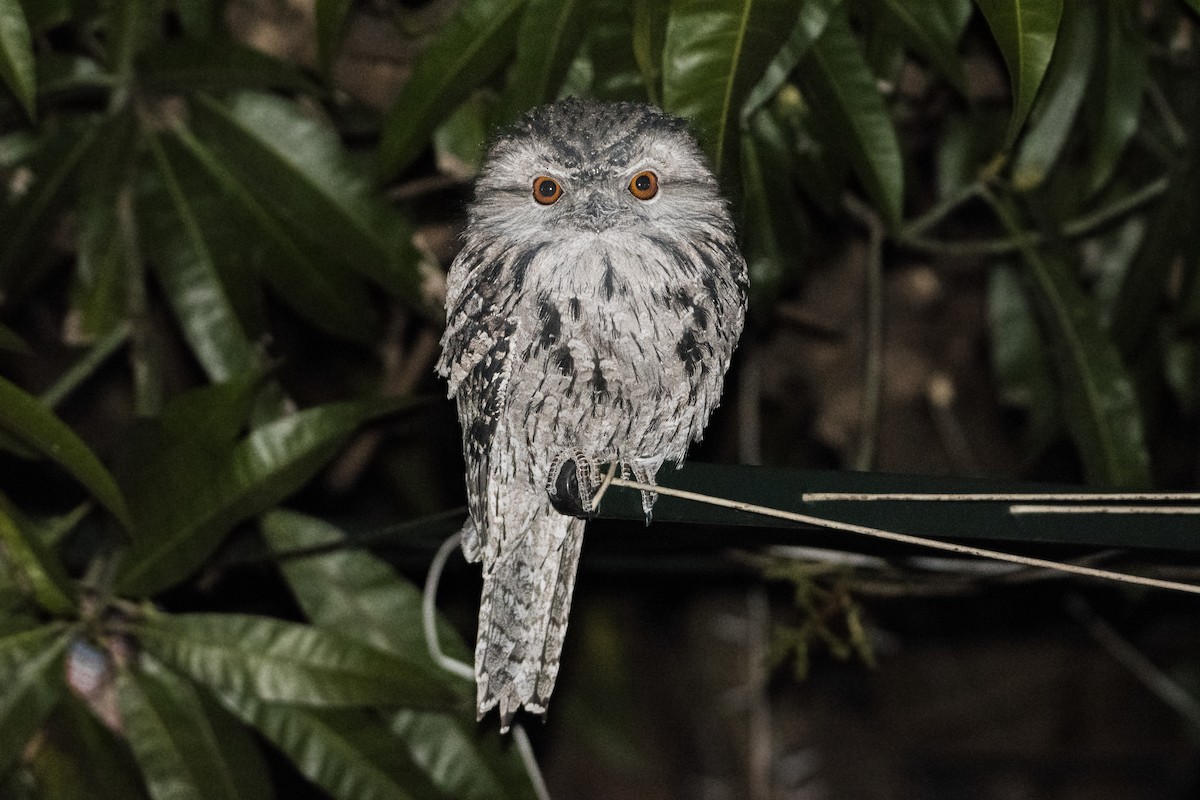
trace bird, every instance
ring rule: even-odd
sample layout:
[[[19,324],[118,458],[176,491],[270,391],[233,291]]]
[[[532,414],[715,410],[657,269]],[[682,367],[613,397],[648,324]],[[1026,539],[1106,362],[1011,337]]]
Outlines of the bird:
[[[572,97],[532,109],[493,136],[474,186],[460,251],[447,272],[446,325],[437,367],[458,407],[469,513],[460,535],[466,560],[482,562],[483,582],[475,657],[478,718],[497,706],[503,734],[521,709],[544,717],[558,671],[586,520],[596,515],[595,499],[605,467],[650,486],[664,462],[681,463],[720,400],[725,375],[744,324],[749,278],[727,202],[686,121],[647,103],[596,101]],[[646,490],[640,498],[648,525],[656,495]]]

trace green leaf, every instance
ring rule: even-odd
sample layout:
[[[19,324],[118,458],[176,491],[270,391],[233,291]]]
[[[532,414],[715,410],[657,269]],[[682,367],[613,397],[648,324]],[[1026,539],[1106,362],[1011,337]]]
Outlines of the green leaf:
[[[357,710],[314,709],[268,704],[226,693],[222,699],[230,710],[256,729],[292,761],[298,771],[337,800],[421,800],[448,797],[437,790],[423,771],[414,763],[378,716]]]
[[[23,163],[27,186],[18,191],[14,200],[0,204],[0,277],[0,287],[8,304],[16,304],[44,273],[46,254],[51,250],[49,243],[59,214],[69,201],[73,175],[95,140],[98,125],[82,129],[67,125],[44,135],[29,159]]]
[[[44,725],[43,733],[29,763],[42,797],[57,800],[148,800],[136,763],[124,742],[103,726],[81,700],[67,694]]]
[[[165,487],[157,492],[145,485],[138,489],[135,517],[139,532],[134,546],[123,561],[117,584],[123,592],[145,597],[187,578],[208,558],[234,524],[268,509],[303,486],[337,451],[349,435],[367,421],[410,405],[412,400],[392,399],[328,404],[278,419],[257,428],[230,450],[221,452],[217,459],[201,455],[215,450],[196,449],[193,463],[179,463],[177,454],[166,448],[155,454],[154,462],[162,471]],[[204,481],[195,481],[195,475],[205,475]]]
[[[1134,6],[1122,0],[1107,0],[1102,6],[1103,30],[1100,56],[1091,96],[1084,106],[1083,119],[1090,132],[1092,172],[1089,188],[1094,192],[1106,185],[1113,174],[1121,155],[1137,130],[1148,69],[1148,42]]]
[[[530,783],[528,774],[515,746],[493,735],[481,736],[476,723],[446,714],[401,710],[391,715],[390,730],[407,743],[413,758],[447,796],[467,800],[491,800],[496,797],[512,800],[533,800],[539,795]]]
[[[875,207],[890,227],[898,226],[903,214],[904,188],[903,160],[897,135],[879,90],[851,29],[848,18],[843,10],[832,16],[823,33],[802,61],[798,75],[804,96],[813,107],[818,134],[828,147],[844,154]]]
[[[1013,99],[1013,110],[1006,137],[1006,149],[1014,144],[1030,112],[1054,51],[1062,9],[1062,0],[975,0],[985,17],[1008,68]]]
[[[750,92],[742,108],[743,119],[747,120],[778,93],[810,47],[820,37],[831,16],[838,8],[843,0],[806,0],[801,7],[798,19],[789,36],[767,67],[762,77]]]
[[[254,758],[255,742],[238,726],[225,721],[224,712],[206,705],[194,687],[185,681],[148,661],[143,661],[143,669],[136,671],[122,670],[118,677],[117,686],[125,734],[142,771],[151,796],[158,800],[269,800],[271,793],[261,757]]]
[[[554,100],[591,24],[592,3],[587,0],[527,0],[517,35],[516,60],[510,73],[507,87],[500,103],[498,121],[511,121],[530,108]]]
[[[370,644],[425,664],[429,670],[441,671],[429,657],[422,627],[422,593],[381,560],[363,551],[343,549],[280,561],[285,577],[306,616],[323,628],[342,631]],[[452,716],[430,712],[400,711],[392,715],[391,729],[411,748],[413,758],[447,796],[463,798],[530,797],[519,785],[498,776],[523,775],[517,752],[490,746],[491,740],[480,741],[473,718],[465,715]],[[346,541],[344,532],[317,519],[289,511],[275,511],[263,518],[264,537],[279,556],[295,550],[333,546]],[[449,625],[439,618],[439,639],[443,652],[460,660],[470,660],[469,649]],[[473,690],[471,683],[455,683],[464,704],[469,704]],[[321,786],[330,786],[310,774]]]
[[[484,91],[476,93],[438,126],[433,135],[434,148],[438,171],[446,175],[465,180],[475,176],[482,165],[484,150],[489,128],[488,121],[493,115],[494,101]]]
[[[0,491],[0,553],[9,563],[18,576],[18,582],[30,588],[37,603],[51,614],[66,615],[75,610],[77,600],[74,586],[57,556],[41,540],[32,530],[32,526],[23,517],[4,494]]]
[[[369,184],[364,174],[352,164],[333,129],[305,115],[298,105],[278,97],[246,93],[236,96],[228,106],[201,96],[194,105],[191,123],[196,137],[210,147],[228,171],[255,193],[258,201],[287,223],[292,236],[303,235],[306,245],[415,304],[420,302],[419,255],[411,242],[412,229],[403,218],[368,195]]]
[[[1026,130],[1018,145],[1012,173],[1012,185],[1019,191],[1027,191],[1041,185],[1048,173],[1058,161],[1070,132],[1076,128],[1076,118],[1089,85],[1092,74],[1099,18],[1097,5],[1091,0],[1067,0],[1057,44]]]
[[[369,705],[390,705],[437,709],[447,707],[457,699],[443,679],[411,660],[358,642],[346,635],[274,619],[243,615],[197,614],[171,615],[157,614],[142,621],[135,631],[145,649],[170,667],[213,689],[247,698],[309,706],[339,707]]]
[[[220,382],[255,368],[259,359],[239,320],[214,263],[213,250],[198,222],[193,198],[184,192],[157,135],[147,134],[147,139],[168,195],[170,213],[147,233],[156,274],[192,351],[211,381]]]
[[[958,42],[963,28],[957,23],[962,14],[957,14],[944,3],[932,2],[909,2],[905,0],[875,0],[875,4],[897,23],[902,30],[904,44],[914,50],[930,64],[936,71],[961,93],[966,91],[962,62],[958,52]]]
[[[669,13],[669,0],[637,0],[633,5],[633,28],[632,35],[634,56],[651,101],[656,104],[661,104],[661,89],[663,69],[663,57]]]
[[[32,33],[36,36],[52,28],[69,21],[72,15],[71,0],[21,0],[20,4],[24,11],[25,18]]]
[[[1163,304],[1179,254],[1195,253],[1193,228],[1181,221],[1195,219],[1200,213],[1200,198],[1195,189],[1200,183],[1200,155],[1190,148],[1182,160],[1171,168],[1169,185],[1166,193],[1151,213],[1143,241],[1117,292],[1109,325],[1112,337],[1129,364],[1134,364],[1144,357],[1145,349],[1153,344],[1159,326]]]
[[[0,324],[0,351],[4,351],[21,355],[31,355],[32,351],[29,345],[21,336],[11,329],[4,325]]]
[[[11,434],[23,444],[39,452],[62,467],[84,486],[125,526],[129,527],[129,517],[125,502],[112,476],[76,434],[38,401],[7,380],[0,378],[0,428]]]
[[[1047,345],[1033,306],[1022,286],[1015,267],[1003,266],[992,270],[987,293],[989,337],[993,370],[998,383],[1001,402],[1026,410],[1029,414],[1029,438],[1036,450],[1049,442],[1060,426],[1056,384]]]
[[[1106,333],[1093,300],[1084,293],[1077,280],[1064,265],[1027,244],[1021,250],[1026,276],[1049,342],[1058,377],[1062,416],[1083,461],[1089,483],[1106,486],[1140,488],[1150,486],[1149,457],[1144,435],[1142,417],[1133,383],[1113,342]],[[1020,237],[1022,233],[1014,210],[1003,200],[992,201],[1009,235]]]
[[[135,115],[130,109],[113,115],[98,127],[95,144],[78,172],[79,194],[76,210],[79,219],[77,239],[78,253],[72,307],[78,311],[80,327],[86,336],[99,336],[111,331],[124,322],[128,313],[129,295],[128,275],[139,270],[129,262],[136,256],[130,252],[133,237],[125,230],[131,220],[122,218],[118,210],[123,202],[129,205],[129,194],[122,200],[122,193],[131,193],[130,178],[134,159],[141,140]]]
[[[791,178],[794,172],[789,145],[777,121],[767,111],[760,111],[752,118],[750,130],[742,137],[742,172],[744,192],[744,229],[745,249],[753,297],[752,308],[771,309],[785,279],[800,274],[806,247],[805,222],[800,212],[796,194]]]
[[[795,26],[799,10],[796,3],[789,0],[737,0],[719,6],[705,0],[672,0],[663,55],[663,105],[667,111],[693,120],[705,151],[719,176],[737,168],[738,150],[737,136],[742,106]]]
[[[634,8],[642,5],[643,0],[594,0],[589,5],[595,6],[582,52],[573,64],[560,96],[589,96],[602,101],[617,101],[648,98],[648,91],[637,63],[634,35]]]
[[[31,119],[35,114],[36,78],[32,45],[32,36],[23,10],[18,0],[0,0],[0,76],[19,101]]]
[[[515,36],[520,18],[518,13],[526,4],[526,0],[464,0],[421,56],[387,116],[380,145],[380,174],[383,179],[392,179],[405,169],[422,151],[435,127],[508,59],[516,44]]]
[[[334,62],[341,39],[347,16],[353,5],[352,0],[316,0],[315,5],[316,29],[319,65],[322,73],[328,78],[332,76]]]
[[[427,665],[427,669],[440,671],[429,656],[422,625],[422,593],[386,563],[366,552],[345,549],[299,558],[289,558],[280,563],[283,574],[306,616],[321,627],[345,632],[370,644]],[[287,510],[277,510],[266,515],[262,522],[263,535],[276,553],[341,544],[347,538],[341,530],[318,519]],[[467,647],[449,625],[442,622],[439,628],[439,638],[444,652],[462,661],[470,657]]]
[[[226,203],[232,201],[241,213],[233,215],[242,224],[239,230],[246,240],[263,249],[257,261],[262,276],[283,301],[310,322],[328,333],[367,343],[375,337],[378,317],[370,296],[363,285],[352,273],[346,272],[322,259],[289,231],[283,221],[276,217],[255,192],[230,170],[216,154],[186,128],[180,127],[174,131],[180,148],[219,190]]]
[[[196,40],[192,38],[165,41],[140,54],[136,66],[139,82],[152,89],[167,92],[260,90],[276,89],[316,94],[320,87],[292,65],[272,57],[262,52],[226,39]]]
[[[48,626],[0,639],[0,775],[6,773],[18,759],[30,738],[38,731],[60,698],[64,687],[62,679],[62,654],[68,640],[59,626]]]

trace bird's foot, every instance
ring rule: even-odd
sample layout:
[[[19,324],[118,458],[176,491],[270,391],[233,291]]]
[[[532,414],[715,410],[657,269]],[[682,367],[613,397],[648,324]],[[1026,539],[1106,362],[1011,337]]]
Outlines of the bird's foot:
[[[598,486],[598,469],[592,460],[578,451],[560,454],[552,461],[547,488],[551,505],[562,514],[588,520],[596,515],[594,499]]]

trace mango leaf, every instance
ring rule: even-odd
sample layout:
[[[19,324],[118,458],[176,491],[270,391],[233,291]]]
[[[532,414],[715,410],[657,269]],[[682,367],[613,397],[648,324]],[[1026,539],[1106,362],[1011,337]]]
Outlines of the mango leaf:
[[[314,709],[263,703],[225,693],[222,698],[228,708],[270,741],[293,762],[298,771],[337,800],[359,800],[364,797],[379,800],[436,800],[453,796],[440,793],[427,776],[407,755],[378,716],[354,709]]]
[[[166,448],[154,455],[169,490],[155,494],[142,487],[134,516],[140,532],[123,562],[117,585],[126,593],[142,596],[155,593],[188,577],[208,558],[234,524],[268,509],[300,488],[333,456],[350,434],[367,421],[411,405],[408,399],[382,399],[330,404],[308,409],[258,427],[229,451],[222,450],[217,458],[195,455],[196,463],[178,463],[173,469],[167,465],[178,456]],[[189,468],[198,468],[188,486],[181,485]]]
[[[904,194],[903,160],[897,135],[874,78],[862,54],[843,9],[831,17],[822,34],[803,59],[798,74],[802,92],[814,110],[815,122],[821,129],[817,132],[827,146],[844,154],[874,205],[889,226],[896,227],[902,218]]]
[[[19,0],[0,0],[0,76],[20,102],[31,119],[35,113],[36,74],[35,74],[31,32]]]
[[[19,5],[23,8],[26,21],[31,32],[35,36],[70,20],[72,15],[71,0],[20,0]]]
[[[1105,331],[1094,303],[1063,264],[1047,256],[1027,243],[1020,250],[1029,286],[1047,335],[1058,376],[1062,415],[1082,460],[1090,483],[1106,486],[1142,488],[1150,485],[1149,461],[1141,413],[1133,383],[1112,340]],[[1005,200],[996,199],[992,202],[1009,234],[1019,238],[1022,232],[1014,210]]]
[[[1008,68],[1013,100],[1013,109],[1007,131],[1005,148],[1013,145],[1030,112],[1055,48],[1062,9],[1062,0],[976,0],[990,28]]]
[[[795,26],[799,10],[796,3],[785,0],[741,0],[716,6],[705,0],[672,0],[663,54],[663,106],[668,112],[692,119],[715,172],[720,176],[736,170],[739,152],[737,138],[742,106]]]
[[[509,76],[508,84],[500,103],[497,121],[509,122],[530,108],[554,100],[591,24],[590,18],[593,4],[584,0],[527,0],[517,35],[516,59]]]
[[[136,66],[139,82],[152,89],[167,92],[258,90],[276,89],[316,94],[320,87],[292,65],[229,39],[179,39],[164,41],[139,54]]]
[[[1099,20],[1098,6],[1091,0],[1066,0],[1057,44],[1026,130],[1018,145],[1012,171],[1012,184],[1019,191],[1028,191],[1040,185],[1059,158],[1069,134],[1076,126],[1076,118],[1089,85],[1092,74]]]
[[[318,252],[368,278],[398,296],[417,304],[421,282],[417,269],[419,255],[411,242],[412,229],[402,217],[369,197],[366,176],[352,164],[333,129],[305,115],[296,104],[279,97],[247,93],[236,96],[228,106],[203,96],[194,103],[191,124],[195,137],[206,144],[240,183],[254,191],[259,202],[288,224],[289,235],[313,247]]]
[[[16,762],[29,739],[38,731],[62,695],[64,685],[62,679],[62,654],[68,641],[60,626],[53,625],[0,638],[0,774],[6,773]]]
[[[220,191],[227,204],[231,200],[242,213],[233,216],[244,224],[238,229],[246,239],[263,249],[258,265],[264,279],[285,303],[310,322],[328,333],[362,342],[371,341],[375,334],[378,316],[366,289],[353,274],[334,268],[290,234],[286,227],[245,183],[206,145],[185,128],[179,126],[172,141],[179,142],[180,148]]]
[[[348,14],[352,6],[352,0],[315,0],[315,14],[318,55],[318,59],[321,71],[327,78],[332,76],[334,62]]]
[[[518,13],[526,4],[526,0],[464,0],[423,53],[387,115],[379,148],[380,174],[385,181],[394,178],[408,166],[422,151],[435,127],[508,59],[516,43],[515,35],[520,18]]]
[[[441,670],[430,658],[423,631],[421,592],[387,564],[369,553],[346,549],[281,561],[281,568],[291,590],[307,617],[319,626],[348,633],[371,645],[425,664],[432,670]],[[262,532],[275,553],[337,544],[346,541],[346,535],[336,527],[315,518],[287,510],[269,512],[262,520]],[[470,658],[469,650],[450,626],[443,621],[439,624],[439,638],[444,652],[462,661]],[[465,700],[471,691],[464,691]]]
[[[569,75],[559,96],[588,95],[598,100],[611,101],[629,100],[648,97],[648,90],[638,66],[635,50],[634,27],[635,22],[634,7],[642,6],[642,0],[594,0],[589,31],[582,52],[571,68],[573,75]],[[572,77],[577,80],[587,77],[582,83],[571,84]]]
[[[1167,192],[1152,211],[1143,241],[1131,265],[1126,271],[1113,303],[1109,328],[1113,339],[1130,365],[1137,362],[1146,346],[1154,341],[1158,330],[1163,301],[1179,254],[1194,252],[1192,226],[1180,224],[1180,220],[1193,219],[1200,211],[1200,197],[1194,189],[1200,180],[1200,157],[1190,148],[1180,162],[1171,167]]]
[[[413,661],[361,643],[347,635],[268,618],[243,615],[199,614],[170,615],[154,614],[137,625],[135,631],[144,649],[173,669],[219,692],[230,692],[238,697],[308,706],[337,707],[372,705],[389,705],[436,709],[458,702],[442,676]]]
[[[503,798],[510,800],[533,800],[539,796],[532,784],[516,749],[511,742],[492,735],[481,736],[477,725],[461,715],[455,716],[441,713],[400,710],[390,716],[391,733],[407,742],[412,757],[447,796],[467,800],[487,800]]]
[[[831,14],[838,8],[843,0],[808,0],[802,4],[796,24],[778,52],[768,65],[762,77],[749,93],[742,109],[743,120],[748,119],[778,93],[811,45],[819,38],[827,25]]]
[[[42,454],[62,467],[84,486],[125,526],[129,527],[129,517],[125,502],[112,476],[82,440],[41,403],[7,380],[0,378],[0,428],[15,437],[22,444]]]
[[[100,723],[83,702],[70,695],[65,695],[45,724],[42,737],[28,764],[43,797],[58,800],[148,800],[137,766],[127,746]]]
[[[32,351],[28,344],[21,336],[11,329],[4,325],[0,324],[0,351],[3,351],[20,355],[30,355]]]
[[[632,36],[634,56],[651,101],[656,104],[661,104],[661,87],[663,67],[663,55],[669,11],[669,0],[639,0],[633,3],[633,25]]]
[[[1090,132],[1092,172],[1089,187],[1094,193],[1106,185],[1113,174],[1120,156],[1137,130],[1148,69],[1148,43],[1134,6],[1121,0],[1107,0],[1101,5],[1103,32],[1096,78],[1092,84],[1091,98],[1084,105],[1083,119]]]
[[[875,4],[898,24],[904,33],[903,41],[923,58],[945,79],[961,93],[965,93],[965,78],[958,50],[958,42],[963,28],[956,24],[961,15],[946,7],[944,3],[932,2],[908,2],[904,0],[875,0]]]
[[[1053,367],[1035,310],[1021,283],[1015,267],[1001,266],[991,271],[987,294],[989,338],[993,371],[999,385],[1000,400],[1006,404],[1023,409],[1029,413],[1028,431],[1032,448],[1036,451],[1047,445],[1061,426]]]
[[[366,552],[346,549],[281,560],[281,567],[293,593],[308,618],[321,627],[346,632],[367,643],[426,664],[430,670],[440,670],[429,657],[422,626],[422,593],[395,572],[389,565]],[[460,798],[530,797],[527,778],[503,780],[499,776],[525,776],[515,750],[506,751],[479,740],[474,720],[467,716],[403,710],[393,713],[390,728],[411,750],[413,758],[445,795]],[[335,545],[345,541],[345,534],[332,525],[305,515],[281,510],[266,515],[261,528],[272,549],[282,557],[289,551]],[[459,636],[444,620],[438,619],[439,639],[443,652],[460,660],[471,660],[470,652]],[[455,682],[465,705],[471,701],[472,685]],[[392,751],[403,745],[393,742]]]
[[[184,191],[161,143],[155,134],[147,134],[159,173],[167,192],[169,206],[164,214],[143,214],[144,219],[157,221],[145,226],[146,238],[157,276],[190,348],[211,381],[220,382],[255,368],[258,357],[246,334],[220,277],[213,255],[214,251],[197,218],[194,198]]]
[[[151,796],[158,800],[268,800],[272,795],[264,764],[252,739],[237,725],[224,721],[224,711],[206,706],[193,685],[144,659],[141,670],[124,670],[118,675],[117,686],[124,731],[144,777]]]
[[[79,198],[76,208],[79,219],[77,242],[78,250],[72,308],[78,311],[80,327],[85,335],[98,336],[114,329],[125,320],[129,301],[128,273],[129,261],[134,256],[128,250],[134,238],[126,228],[130,220],[121,218],[119,211],[122,192],[132,192],[129,179],[132,163],[141,141],[136,118],[130,109],[110,116],[99,128],[94,147],[79,169]]]
[[[494,100],[486,93],[481,91],[473,95],[439,125],[432,135],[438,172],[464,180],[474,177],[482,165],[485,144],[489,128],[488,121],[493,115]]]
[[[73,175],[94,142],[99,126],[81,128],[65,125],[41,138],[28,160],[22,164],[28,171],[29,186],[13,201],[0,204],[0,291],[4,291],[7,303],[15,305],[43,274],[46,254],[52,249],[47,244],[59,215],[70,199]]]
[[[752,118],[750,130],[742,136],[742,161],[744,228],[745,246],[754,308],[773,308],[775,300],[785,279],[799,274],[806,248],[805,225],[791,177],[794,173],[789,146],[777,121],[766,111],[760,111]]]
[[[58,557],[41,540],[32,530],[30,525],[4,494],[0,492],[0,552],[17,574],[19,583],[29,587],[37,604],[52,614],[67,615],[75,609],[77,599],[75,589]]]

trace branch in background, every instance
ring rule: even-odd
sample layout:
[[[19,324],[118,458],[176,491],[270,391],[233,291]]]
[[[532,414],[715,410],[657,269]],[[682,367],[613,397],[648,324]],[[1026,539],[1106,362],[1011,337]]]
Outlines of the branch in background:
[[[863,369],[863,388],[860,425],[861,434],[857,450],[853,460],[853,469],[860,471],[870,470],[875,463],[878,447],[884,377],[883,351],[884,329],[884,289],[882,255],[882,245],[885,232],[883,222],[873,209],[854,196],[847,194],[842,204],[849,214],[868,230],[868,250],[865,266],[866,271],[865,326]]]

